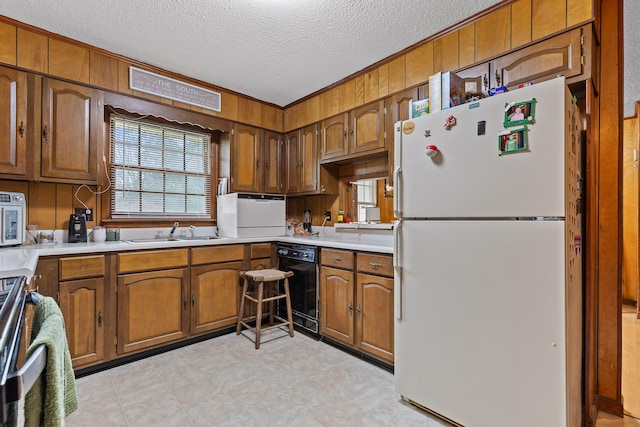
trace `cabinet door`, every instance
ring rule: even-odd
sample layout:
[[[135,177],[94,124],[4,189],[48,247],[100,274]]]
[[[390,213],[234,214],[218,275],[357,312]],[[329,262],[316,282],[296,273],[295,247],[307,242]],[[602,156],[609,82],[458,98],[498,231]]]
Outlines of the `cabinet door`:
[[[503,85],[510,90],[521,84],[529,82],[538,82],[562,74],[568,79],[582,74],[584,65],[581,60],[582,54],[583,29],[578,28],[569,32],[564,33],[552,38],[496,59],[491,64],[491,69],[495,71],[492,81],[492,87]],[[496,81],[496,76],[500,78],[500,82]]]
[[[0,173],[20,177],[25,177],[27,173],[26,162],[26,129],[29,124],[27,120],[27,73],[3,67],[0,67]]]
[[[300,190],[301,160],[299,157],[300,131],[295,131],[285,135],[286,145],[286,153],[287,157],[286,166],[286,193],[289,194],[299,192]]]
[[[384,277],[357,273],[357,303],[355,308],[357,329],[357,347],[362,351],[393,364],[394,334],[394,302],[393,279]]]
[[[187,337],[188,287],[188,269],[169,270],[123,275],[118,276],[118,328],[117,349],[119,355],[145,349]]]
[[[386,185],[393,186],[394,154],[394,150],[393,145],[395,132],[394,131],[394,124],[401,120],[408,120],[410,117],[410,106],[412,100],[417,100],[418,92],[417,88],[413,88],[393,95],[385,99],[385,143],[388,150],[388,158],[387,169],[389,173]]]
[[[104,320],[104,277],[61,282],[59,286],[59,304],[65,320],[65,326],[68,344],[73,366],[75,368],[102,361],[104,357],[105,328],[103,324]]]
[[[265,151],[264,172],[264,193],[280,193],[284,191],[283,180],[283,169],[281,166],[284,150],[284,146],[281,135],[273,132],[266,132],[264,146]]]
[[[353,154],[366,152],[379,149],[384,149],[384,101],[380,101],[375,103],[360,107],[352,111],[351,127],[350,132],[350,153]]]
[[[312,192],[317,190],[318,172],[317,136],[317,129],[316,125],[311,125],[301,130],[301,138],[299,150],[301,163],[300,184],[300,190],[303,192]]]
[[[354,322],[354,304],[355,296],[354,275],[352,271],[338,269],[327,267],[321,267],[320,292],[320,333],[349,345],[355,345]]]
[[[42,107],[42,142],[41,175],[44,179],[90,183],[97,183],[98,158],[99,116],[100,95],[97,90],[68,83],[45,78],[43,82]]]
[[[263,172],[264,168],[263,159],[263,152],[262,131],[256,128],[242,125],[235,125],[232,138],[232,178],[231,191],[258,192],[263,192]]]
[[[320,125],[321,142],[320,157],[321,160],[331,159],[337,157],[343,156],[348,154],[349,150],[348,130],[349,124],[349,117],[348,112],[340,115],[323,120]]]
[[[242,262],[232,262],[199,266],[191,268],[191,334],[197,334],[207,332],[236,324],[238,314],[240,293],[239,272],[242,268]]]

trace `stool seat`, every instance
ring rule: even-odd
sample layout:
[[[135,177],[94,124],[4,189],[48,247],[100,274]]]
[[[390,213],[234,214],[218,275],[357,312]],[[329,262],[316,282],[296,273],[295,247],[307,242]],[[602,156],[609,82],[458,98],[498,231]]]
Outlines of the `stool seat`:
[[[241,272],[241,277],[244,278],[243,288],[236,330],[236,334],[239,335],[243,326],[255,333],[255,348],[259,350],[261,331],[284,326],[288,326],[290,336],[294,337],[291,305],[288,278],[295,274],[290,271],[283,271],[275,269],[263,269],[259,270],[252,270]],[[274,314],[274,301],[285,298],[287,313],[287,320]],[[245,317],[245,301],[249,301],[256,304],[256,315]],[[262,327],[263,311],[263,303],[268,302],[268,313],[264,314],[269,317],[269,326]],[[280,292],[278,288],[278,281],[283,280],[284,292]],[[256,322],[254,328],[248,323],[254,320]],[[249,290],[251,282],[252,288],[258,288]],[[274,323],[274,319],[278,320],[278,323]]]

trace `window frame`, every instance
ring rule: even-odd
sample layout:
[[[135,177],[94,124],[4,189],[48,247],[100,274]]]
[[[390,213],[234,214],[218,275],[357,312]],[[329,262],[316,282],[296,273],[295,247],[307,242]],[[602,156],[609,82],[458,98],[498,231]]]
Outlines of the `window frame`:
[[[198,218],[178,215],[159,217],[142,216],[123,217],[113,216],[111,210],[111,204],[112,193],[111,189],[105,192],[102,198],[103,218],[102,224],[106,226],[119,227],[142,227],[171,225],[176,219],[186,221],[190,224],[202,226],[216,225],[216,209],[214,188],[218,171],[218,148],[220,143],[221,135],[229,132],[221,125],[219,130],[204,126],[198,123],[198,117],[193,113],[194,120],[187,122],[172,120],[152,114],[142,114],[130,112],[121,108],[106,105],[104,113],[104,142],[103,146],[105,159],[104,163],[105,173],[111,180],[112,172],[111,158],[110,121],[111,114],[116,114],[126,119],[146,122],[176,129],[181,129],[186,131],[209,134],[210,138],[209,153],[209,194],[210,214],[208,218]],[[106,189],[109,183],[105,177],[101,188]],[[184,116],[185,111],[176,111],[180,116]],[[162,106],[166,109],[173,110],[173,108]]]

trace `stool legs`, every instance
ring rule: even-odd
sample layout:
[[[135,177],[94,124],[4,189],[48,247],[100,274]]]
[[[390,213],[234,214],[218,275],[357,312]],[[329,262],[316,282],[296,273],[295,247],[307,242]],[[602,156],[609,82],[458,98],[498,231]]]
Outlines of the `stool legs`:
[[[248,289],[248,280],[246,276],[244,278],[243,288],[241,296],[240,308],[239,309],[237,325],[236,330],[236,334],[240,336],[241,330],[241,322],[244,317],[245,297],[246,294]]]
[[[290,337],[294,337],[294,331],[292,319],[292,312],[290,296],[288,279],[286,276],[284,280],[285,297],[287,312],[287,317]]]
[[[264,287],[264,282],[260,281],[258,285],[257,302],[257,309],[256,320],[255,335],[256,333],[255,342],[255,348],[259,350],[260,344],[260,335],[262,319],[262,303]]]

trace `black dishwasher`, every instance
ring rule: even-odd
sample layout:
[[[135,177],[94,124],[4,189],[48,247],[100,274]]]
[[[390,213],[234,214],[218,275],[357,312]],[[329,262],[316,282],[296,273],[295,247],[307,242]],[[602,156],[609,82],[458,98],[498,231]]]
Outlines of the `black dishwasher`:
[[[293,323],[297,326],[317,335],[319,330],[318,315],[318,249],[314,246],[286,243],[278,243],[277,250],[279,269],[285,271],[291,271],[295,274],[289,280],[290,293],[292,308]],[[281,299],[278,307],[279,315],[286,319],[286,306]],[[281,292],[284,284],[280,283]]]

